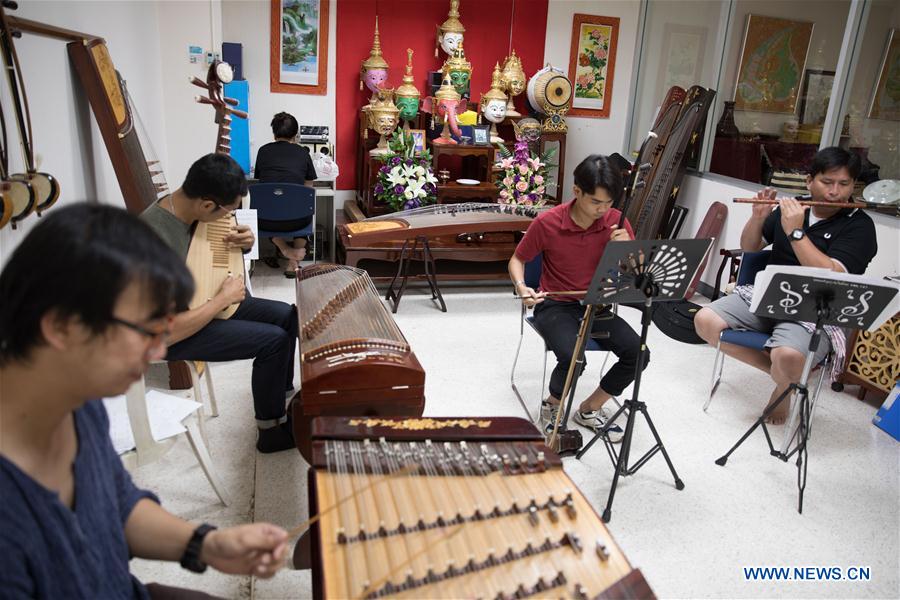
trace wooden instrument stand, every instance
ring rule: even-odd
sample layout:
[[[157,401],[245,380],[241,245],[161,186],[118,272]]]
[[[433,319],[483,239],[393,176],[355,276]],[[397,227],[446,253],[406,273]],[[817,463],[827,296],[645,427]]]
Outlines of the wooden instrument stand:
[[[411,247],[409,245],[410,240],[405,240],[401,248],[398,269],[390,283],[385,296],[386,300],[391,303],[392,312],[396,314],[401,299],[406,288],[409,276],[410,266],[413,260],[417,259],[422,261],[424,265],[424,276],[432,293],[432,300],[437,300],[442,312],[448,312],[436,279],[436,267],[427,236],[421,235],[415,238]],[[399,288],[395,287],[399,278],[400,282]],[[417,249],[421,243],[421,250]]]

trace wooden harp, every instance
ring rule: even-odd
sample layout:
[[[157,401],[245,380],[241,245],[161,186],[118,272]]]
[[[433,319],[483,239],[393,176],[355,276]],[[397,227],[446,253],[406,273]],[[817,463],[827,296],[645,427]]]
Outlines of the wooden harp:
[[[105,41],[99,38],[70,42],[67,47],[70,58],[87,96],[107,149],[128,210],[133,213],[140,213],[158,198],[159,186],[155,183],[142,147],[134,118],[128,104],[127,94],[123,88],[107,49]]]

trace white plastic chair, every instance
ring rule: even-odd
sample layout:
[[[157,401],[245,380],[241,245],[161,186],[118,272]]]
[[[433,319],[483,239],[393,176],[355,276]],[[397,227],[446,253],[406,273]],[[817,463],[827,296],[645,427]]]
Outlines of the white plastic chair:
[[[227,506],[229,499],[224,486],[213,466],[205,437],[201,429],[201,404],[185,398],[152,390],[153,397],[149,400],[143,377],[130,387],[125,396],[128,426],[123,433],[123,424],[114,422],[120,411],[121,398],[105,399],[111,422],[111,435],[126,467],[130,469],[156,461],[168,451],[180,434],[185,434],[206,477],[222,503]],[[147,406],[155,401],[157,406]],[[129,444],[128,427],[131,435]]]

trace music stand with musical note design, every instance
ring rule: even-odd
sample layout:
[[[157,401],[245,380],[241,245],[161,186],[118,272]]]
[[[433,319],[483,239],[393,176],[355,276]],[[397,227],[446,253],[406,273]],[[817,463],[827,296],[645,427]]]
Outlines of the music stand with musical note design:
[[[677,301],[683,299],[712,243],[712,239],[689,239],[685,240],[643,240],[612,242],[607,245],[589,288],[582,303],[586,305],[641,303],[643,307],[640,346],[642,358],[646,347],[647,336],[651,321],[653,301]],[[633,475],[658,451],[662,452],[679,491],[685,486],[677,474],[660,437],[648,413],[646,404],[638,399],[643,368],[642,359],[639,359],[635,371],[633,394],[581,450],[575,456],[580,459],[598,439],[603,439],[615,470],[607,504],[602,516],[604,522],[610,522],[612,505],[619,477]],[[655,439],[655,445],[631,466],[628,466],[635,419],[638,412],[643,415]],[[606,434],[624,410],[628,411],[622,446],[618,454]],[[567,414],[573,400],[570,395]]]
[[[807,445],[810,425],[810,403],[807,383],[813,366],[815,353],[826,325],[848,328],[875,330],[900,309],[900,284],[862,276],[798,266],[771,265],[757,275],[750,311],[761,317],[783,321],[815,323],[799,381],[790,385],[760,416],[728,452],[714,462],[723,467],[731,454],[761,425],[771,454],[785,462],[797,454],[799,500],[797,512],[802,513],[808,463]],[[776,451],[765,421],[780,404],[796,392],[796,397],[782,448]],[[797,430],[791,430],[799,415]]]

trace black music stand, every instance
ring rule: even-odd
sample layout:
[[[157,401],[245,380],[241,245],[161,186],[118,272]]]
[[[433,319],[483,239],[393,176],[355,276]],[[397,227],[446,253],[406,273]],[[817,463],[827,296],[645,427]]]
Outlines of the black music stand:
[[[677,301],[682,300],[712,243],[712,239],[690,239],[686,240],[643,240],[608,243],[583,302],[585,305],[643,303],[640,345],[643,354],[651,321],[653,301]],[[607,504],[602,516],[604,523],[611,520],[611,510],[619,477],[635,474],[657,451],[661,451],[671,472],[678,490],[685,486],[678,476],[643,402],[638,400],[643,366],[640,361],[635,370],[633,394],[583,448],[575,456],[580,459],[598,439],[602,438],[615,469]],[[639,411],[643,415],[655,439],[656,444],[629,468],[628,464],[636,415]],[[621,450],[617,453],[606,432],[626,408],[628,413]],[[566,418],[574,398],[571,394],[566,410]]]
[[[761,317],[783,321],[815,323],[799,382],[793,383],[770,405],[727,453],[714,462],[724,467],[730,455],[761,425],[771,454],[785,462],[797,454],[798,512],[802,514],[808,462],[807,446],[810,424],[810,402],[808,388],[808,379],[813,366],[815,351],[818,347],[825,324],[846,328],[875,330],[897,311],[899,285],[871,278],[804,267],[771,265],[759,274],[755,282],[751,312]],[[780,450],[775,449],[765,421],[772,412],[795,392],[798,396],[786,425],[785,442]],[[799,422],[795,431],[791,430],[799,411]],[[791,450],[790,445],[795,439],[797,444]]]

